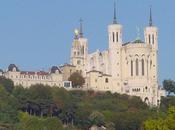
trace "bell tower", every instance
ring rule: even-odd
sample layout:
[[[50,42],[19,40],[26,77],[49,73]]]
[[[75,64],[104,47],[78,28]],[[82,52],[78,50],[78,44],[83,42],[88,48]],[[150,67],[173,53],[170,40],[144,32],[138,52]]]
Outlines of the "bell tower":
[[[150,15],[149,22],[149,26],[145,28],[145,42],[150,45],[151,45],[153,49],[158,50],[158,31],[157,27],[153,26],[152,14],[152,10],[150,7]]]
[[[152,13],[152,9],[150,8],[149,24],[145,29],[144,36],[145,34],[145,42],[150,48],[149,60],[148,65],[149,66],[148,71],[150,82],[151,84],[150,85],[152,92],[152,101],[154,104],[158,104],[157,103],[158,98],[157,100],[158,95],[157,97],[158,89],[158,29],[157,27],[153,25]]]
[[[110,65],[109,69],[110,73],[111,74],[113,78],[114,83],[113,87],[114,85],[113,91],[121,92],[119,91],[121,91],[120,87],[121,89],[121,83],[120,85],[121,81],[121,55],[122,39],[122,25],[119,24],[117,20],[116,13],[116,3],[114,3],[114,12],[113,23],[108,26],[108,30],[109,46],[109,58],[110,56],[109,61]]]
[[[78,72],[84,76],[85,76],[86,73],[85,70],[87,63],[88,47],[88,41],[85,37],[84,39],[83,33],[83,30],[82,19],[80,19],[80,27],[79,29],[75,29],[75,35],[72,46],[71,53],[71,64],[75,66],[76,66],[76,68],[77,72]]]

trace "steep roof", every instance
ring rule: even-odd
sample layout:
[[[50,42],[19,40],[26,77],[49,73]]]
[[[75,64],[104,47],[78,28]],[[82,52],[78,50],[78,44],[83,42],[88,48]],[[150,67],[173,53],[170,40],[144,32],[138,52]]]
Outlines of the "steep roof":
[[[140,39],[136,39],[136,40],[131,43],[145,43]]]
[[[8,71],[13,71],[14,67],[16,70],[17,71],[19,71],[18,67],[14,64],[10,64],[8,68]]]
[[[52,66],[51,71],[51,73],[56,73],[58,71],[60,73],[61,73],[60,69],[56,66]]]

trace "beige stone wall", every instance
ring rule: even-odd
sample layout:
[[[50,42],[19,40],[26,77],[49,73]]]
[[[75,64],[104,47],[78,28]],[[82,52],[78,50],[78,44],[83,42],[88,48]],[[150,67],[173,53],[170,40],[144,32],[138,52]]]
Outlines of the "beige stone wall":
[[[63,81],[68,81],[68,79],[72,73],[76,72],[76,67],[72,65],[66,64],[62,66],[61,69],[63,76]]]
[[[14,85],[21,85],[25,87],[30,87],[31,85],[40,84],[52,86],[56,86],[61,87],[63,86],[63,79],[62,74],[56,74],[40,75],[36,75],[38,74],[33,75],[29,75],[21,74],[21,72],[13,72],[9,71],[7,72],[3,75],[7,78],[11,79],[14,83]]]
[[[86,85],[87,87],[97,91],[108,91],[108,88],[112,92],[125,93],[129,95],[139,96],[143,101],[146,101],[153,105],[157,105],[160,98],[160,95],[164,95],[162,90],[159,90],[158,79],[158,63],[157,59],[158,55],[158,41],[157,43],[158,35],[158,29],[155,27],[145,27],[145,41],[142,42],[140,39],[136,39],[135,41],[124,44],[122,41],[122,26],[119,24],[113,24],[108,26],[109,45],[109,49],[105,51],[101,52],[98,49],[95,53],[88,54],[87,58],[87,62],[85,66],[85,72],[88,72],[86,76]],[[109,78],[109,83],[105,84],[105,78]],[[105,76],[105,74],[110,75],[112,76]]]
[[[106,75],[101,72],[97,71],[91,71],[87,73],[87,83],[85,83],[89,86],[87,86],[89,90],[90,89],[97,91],[111,91],[112,87],[112,79],[110,75]]]

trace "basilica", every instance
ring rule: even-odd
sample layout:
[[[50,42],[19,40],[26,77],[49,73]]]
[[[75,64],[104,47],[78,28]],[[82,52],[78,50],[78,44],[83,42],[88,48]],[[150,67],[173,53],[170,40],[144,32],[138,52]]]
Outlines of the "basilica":
[[[138,36],[135,40],[128,42],[123,42],[123,31],[122,33],[123,28],[121,24],[117,21],[116,14],[116,9],[114,6],[114,14],[113,23],[108,26],[108,49],[101,51],[97,50],[96,52],[89,54],[88,51],[88,40],[83,36],[83,32],[82,21],[80,24],[80,29],[75,31],[75,39],[74,37],[71,53],[71,59],[70,63],[75,66],[77,71],[81,73],[86,79],[85,88],[97,91],[108,91],[137,96],[141,97],[142,100],[150,104],[154,105],[158,105],[160,102],[160,98],[165,95],[165,91],[159,87],[158,76],[158,28],[153,25],[152,16],[152,12],[150,8],[150,15],[149,22],[148,26],[144,28],[144,38],[143,42]]]
[[[71,50],[70,63],[59,66],[54,66],[47,72],[39,71],[41,72],[21,71],[16,65],[12,64],[8,67],[7,72],[0,71],[0,75],[2,75],[13,80],[16,85],[21,85],[25,87],[29,87],[34,84],[43,84],[52,86],[65,87],[71,86],[71,82],[68,81],[68,79],[72,73],[77,72],[81,74],[85,79],[85,85],[80,89],[87,90],[91,90],[104,92],[109,91],[113,93],[118,92],[116,93],[126,94],[134,96],[138,96],[145,102],[150,105],[154,105],[156,106],[160,104],[161,96],[165,96],[165,91],[161,89],[159,85],[158,76],[158,28],[153,25],[151,8],[150,11],[149,24],[144,30],[144,40],[138,37],[134,40],[126,43],[123,40],[123,27],[118,21],[116,17],[116,8],[114,5],[114,15],[113,22],[108,27],[108,48],[102,52],[98,50],[92,53],[89,53],[88,48],[88,39],[84,36],[83,31],[83,26],[81,21],[80,24],[80,28],[75,31],[75,35],[73,41]]]

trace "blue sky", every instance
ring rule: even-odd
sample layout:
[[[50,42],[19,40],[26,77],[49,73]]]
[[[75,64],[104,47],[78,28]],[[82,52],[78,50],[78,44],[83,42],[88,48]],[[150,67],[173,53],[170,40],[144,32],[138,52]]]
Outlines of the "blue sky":
[[[0,0],[0,47],[1,45],[0,54],[0,68],[5,69],[10,63],[14,63],[23,70],[46,70],[53,65],[58,65],[69,62],[70,53],[73,37],[73,30],[79,26],[79,20],[81,16],[84,21],[84,32],[89,41],[89,48],[90,52],[94,51],[97,49],[103,50],[108,47],[107,32],[107,26],[112,22],[113,12],[113,6],[114,0]],[[141,28],[141,35],[143,39],[143,28],[148,25],[149,9],[150,5],[152,5],[153,15],[153,22],[159,29],[159,69],[160,81],[168,78],[175,79],[175,62],[174,58],[175,54],[175,8],[174,10],[175,0],[117,0],[117,18],[120,24],[122,24],[124,29],[123,38],[125,42],[130,41],[135,39],[137,35],[137,27]]]

